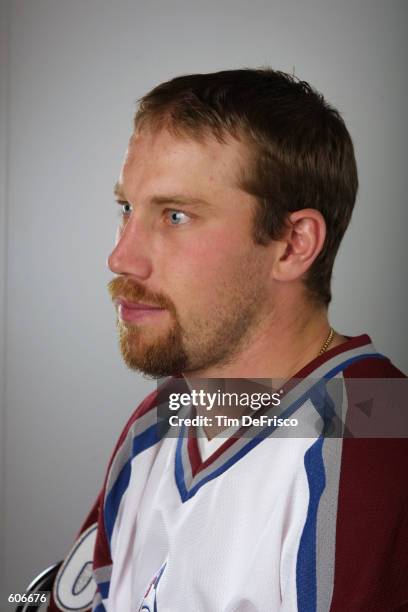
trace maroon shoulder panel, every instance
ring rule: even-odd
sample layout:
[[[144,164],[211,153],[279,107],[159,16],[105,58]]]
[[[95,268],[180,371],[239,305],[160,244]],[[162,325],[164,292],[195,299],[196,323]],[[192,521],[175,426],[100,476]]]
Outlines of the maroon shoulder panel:
[[[399,612],[408,611],[408,438],[344,438],[343,445],[337,520],[335,571],[334,589],[330,612]],[[392,365],[389,360],[367,359],[350,366],[344,373],[346,384],[354,378],[404,378],[404,374]]]

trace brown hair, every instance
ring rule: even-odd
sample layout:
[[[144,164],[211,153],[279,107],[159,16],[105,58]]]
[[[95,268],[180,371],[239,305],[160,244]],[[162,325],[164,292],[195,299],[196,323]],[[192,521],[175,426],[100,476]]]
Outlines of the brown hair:
[[[288,213],[306,208],[314,208],[321,212],[326,222],[327,234],[323,249],[307,273],[305,283],[313,297],[321,303],[328,304],[331,299],[330,282],[334,260],[342,238],[350,220],[358,186],[357,171],[352,141],[340,113],[327,103],[322,96],[307,83],[291,75],[267,68],[231,70],[212,73],[180,76],[159,85],[142,98],[135,119],[135,128],[139,128],[145,121],[159,127],[165,125],[177,133],[186,133],[199,140],[209,132],[224,143],[226,134],[245,139],[252,151],[251,162],[241,181],[242,188],[256,197],[259,203],[254,220],[254,240],[261,244],[279,238],[286,224]]]

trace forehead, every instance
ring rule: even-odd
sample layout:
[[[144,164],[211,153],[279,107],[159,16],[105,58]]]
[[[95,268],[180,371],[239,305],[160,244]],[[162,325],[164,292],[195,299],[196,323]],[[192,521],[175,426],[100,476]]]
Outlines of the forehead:
[[[247,166],[249,153],[246,144],[228,135],[223,142],[219,142],[214,136],[208,135],[199,141],[191,137],[175,135],[166,128],[155,130],[145,128],[133,134],[129,142],[121,173],[120,183],[130,191],[137,190],[139,194],[141,190],[179,189],[194,190],[195,193],[200,192],[231,190],[241,190],[240,183],[244,170]]]

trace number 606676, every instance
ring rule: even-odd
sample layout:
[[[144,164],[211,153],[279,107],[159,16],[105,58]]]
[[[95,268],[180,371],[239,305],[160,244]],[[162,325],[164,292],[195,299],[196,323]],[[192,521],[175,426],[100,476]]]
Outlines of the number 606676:
[[[35,593],[29,593],[31,594],[23,593],[24,594],[14,593],[10,594],[8,598],[8,602],[13,603],[46,603],[47,599],[48,592],[37,592]]]

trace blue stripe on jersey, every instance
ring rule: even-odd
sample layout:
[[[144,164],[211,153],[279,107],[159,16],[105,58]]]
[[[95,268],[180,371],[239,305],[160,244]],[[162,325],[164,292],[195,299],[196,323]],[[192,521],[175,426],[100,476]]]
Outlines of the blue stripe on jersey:
[[[99,603],[96,607],[92,609],[92,612],[106,612],[105,605],[104,607],[103,603]]]
[[[133,439],[132,446],[132,453],[124,465],[119,475],[106,498],[104,509],[104,517],[106,534],[110,543],[115,522],[120,503],[129,483],[131,471],[131,460],[140,453],[157,443],[160,439],[158,435],[158,425],[155,423],[142,433],[138,435]]]
[[[102,599],[107,599],[109,592],[110,581],[105,581],[107,582],[98,583],[98,589],[101,595]]]
[[[355,356],[340,364],[331,370],[322,377],[327,380],[335,376],[336,374],[345,369],[350,365],[355,362],[357,362],[363,359],[374,358],[387,360],[388,358],[383,355],[379,353],[371,353],[369,354],[364,354]]]
[[[253,439],[238,452],[218,468],[209,474],[189,490],[186,488],[182,459],[182,448],[184,437],[184,424],[178,440],[176,451],[175,472],[175,477],[176,481],[182,501],[184,502],[193,497],[198,490],[207,482],[215,478],[226,470],[254,447],[262,441],[268,434],[263,435],[262,431],[260,435]]]
[[[251,440],[238,452],[220,466],[206,476],[189,490],[187,488],[184,476],[184,471],[182,457],[182,450],[184,439],[184,432],[181,430],[176,449],[175,472],[175,477],[181,500],[184,502],[193,497],[202,486],[225,471],[253,448],[259,444],[264,438],[268,436],[270,432],[262,432],[257,436]]]
[[[180,433],[176,450],[175,473],[175,477],[181,499],[184,502],[193,497],[202,486],[224,472],[235,463],[272,433],[279,425],[269,425],[254,438],[249,441],[241,450],[231,457],[220,466],[210,473],[188,490],[185,479],[182,458],[182,450],[184,438],[184,426]],[[293,402],[290,406],[279,415],[282,418],[288,418],[308,399],[312,397],[315,391],[316,401],[322,393],[322,385],[333,377],[339,372],[345,369],[351,364],[363,359],[372,358],[387,359],[379,353],[370,353],[358,355],[343,362],[328,372],[307,391]],[[329,423],[327,411],[324,417],[325,425],[325,431]],[[326,407],[334,416],[334,410],[332,410],[332,401]],[[317,404],[320,405],[320,398]],[[326,392],[325,396],[329,397]]]
[[[316,568],[316,528],[318,508],[321,496],[325,487],[325,473],[322,452],[324,438],[322,435],[308,450],[305,454],[304,461],[309,487],[310,494],[307,515],[300,541],[297,559],[296,572],[297,602],[298,612],[316,612],[317,599]]]
[[[183,424],[181,429],[177,443],[176,451],[175,464],[175,477],[177,485],[181,498],[183,502],[187,500],[190,496],[185,485],[184,473],[182,459],[182,448],[184,437],[185,429],[185,425]]]

